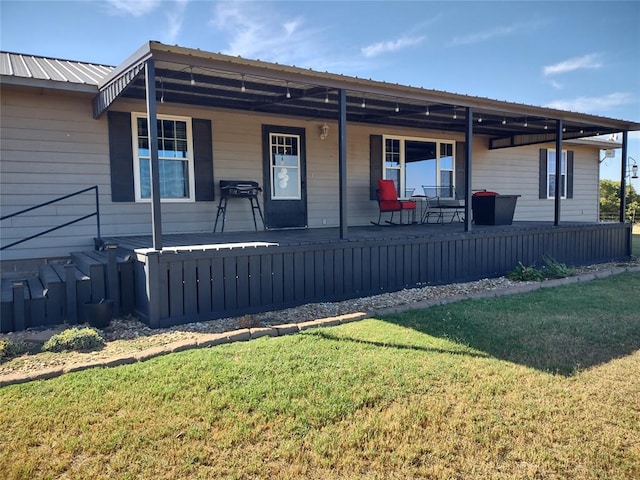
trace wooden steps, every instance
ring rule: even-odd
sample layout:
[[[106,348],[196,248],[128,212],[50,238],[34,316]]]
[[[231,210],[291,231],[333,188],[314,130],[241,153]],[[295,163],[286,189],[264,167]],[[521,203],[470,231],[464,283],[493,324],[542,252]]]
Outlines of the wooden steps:
[[[5,333],[35,327],[55,325],[63,323],[74,324],[86,322],[84,303],[97,303],[104,299],[114,299],[114,315],[133,313],[134,307],[134,270],[130,258],[125,251],[116,252],[115,248],[112,252],[99,251],[75,252],[71,253],[71,262],[66,264],[41,264],[36,272],[25,274],[5,274],[0,280],[0,332]],[[110,255],[114,260],[109,262]]]

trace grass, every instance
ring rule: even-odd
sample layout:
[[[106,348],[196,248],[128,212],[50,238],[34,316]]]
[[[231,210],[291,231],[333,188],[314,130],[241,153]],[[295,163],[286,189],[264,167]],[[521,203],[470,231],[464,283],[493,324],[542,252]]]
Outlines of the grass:
[[[281,337],[178,353],[134,365],[74,373],[59,378],[0,389],[0,470],[7,479],[72,478],[76,479],[271,478],[354,478],[631,479],[640,478],[640,337],[639,302],[640,274],[625,274],[607,279],[492,300],[469,301]]]

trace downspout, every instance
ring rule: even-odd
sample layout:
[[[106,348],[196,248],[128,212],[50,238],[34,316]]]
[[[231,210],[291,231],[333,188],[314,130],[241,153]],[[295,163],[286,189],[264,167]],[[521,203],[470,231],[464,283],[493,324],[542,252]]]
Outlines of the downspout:
[[[346,124],[347,120],[346,115],[346,91],[341,88],[338,92],[339,103],[339,130],[338,139],[339,153],[338,157],[339,165],[339,200],[340,222],[340,239],[344,240],[348,239],[347,188],[347,145]]]
[[[155,68],[153,59],[148,59],[145,68],[147,111],[147,122],[149,139],[150,157],[151,191],[151,202],[153,245],[153,249],[157,251],[162,250],[163,246],[162,237],[161,211],[160,192],[159,169],[158,143],[157,120],[156,94],[155,81]]]
[[[559,226],[561,213],[561,198],[562,192],[561,187],[562,173],[561,169],[563,141],[563,122],[561,119],[556,121],[556,142],[555,165],[555,188],[554,211],[554,226]]]

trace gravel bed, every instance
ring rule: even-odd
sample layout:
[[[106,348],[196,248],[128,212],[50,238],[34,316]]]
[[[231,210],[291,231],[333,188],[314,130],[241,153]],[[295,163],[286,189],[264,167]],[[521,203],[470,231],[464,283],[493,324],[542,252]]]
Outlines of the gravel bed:
[[[101,331],[106,343],[103,348],[89,352],[76,352],[54,353],[37,351],[43,332],[46,336],[68,328],[64,325],[49,328],[46,333],[39,329],[30,329],[26,331],[6,334],[0,334],[0,340],[5,339],[31,347],[31,352],[0,363],[0,375],[31,372],[56,367],[65,367],[87,362],[108,359],[124,353],[133,353],[149,348],[168,344],[176,341],[193,339],[204,333],[221,333],[243,328],[303,322],[323,318],[358,312],[370,312],[392,307],[402,306],[426,300],[437,300],[482,292],[509,289],[536,282],[512,281],[505,277],[498,277],[463,283],[420,287],[338,302],[326,302],[302,305],[298,307],[241,317],[233,317],[193,323],[162,329],[151,329],[133,317],[125,317],[112,320],[110,326]],[[624,263],[599,264],[576,269],[577,274],[595,272],[621,266],[638,265],[635,261]]]

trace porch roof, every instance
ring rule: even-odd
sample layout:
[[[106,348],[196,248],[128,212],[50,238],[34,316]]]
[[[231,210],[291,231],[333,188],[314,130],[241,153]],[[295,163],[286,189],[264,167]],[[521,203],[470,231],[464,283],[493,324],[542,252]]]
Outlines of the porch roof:
[[[95,118],[100,117],[118,97],[146,99],[144,68],[148,60],[155,62],[157,100],[169,103],[179,103],[328,120],[338,120],[338,91],[345,90],[347,121],[352,122],[400,126],[438,131],[465,132],[467,106],[473,109],[474,133],[491,137],[490,148],[501,148],[555,141],[555,121],[562,120],[565,140],[605,135],[616,132],[640,130],[640,123],[554,109],[365,79],[225,55],[149,41],[128,59],[102,79],[98,86],[99,92],[93,103]]]

